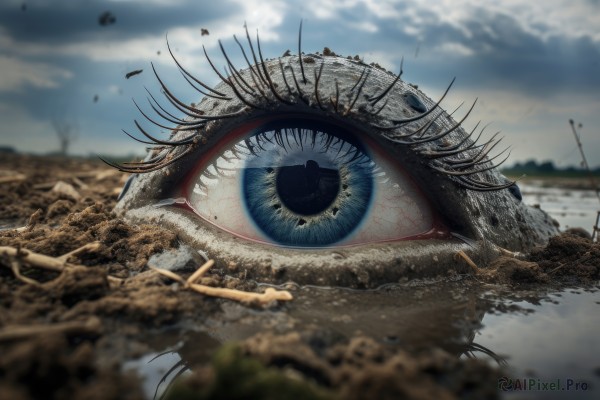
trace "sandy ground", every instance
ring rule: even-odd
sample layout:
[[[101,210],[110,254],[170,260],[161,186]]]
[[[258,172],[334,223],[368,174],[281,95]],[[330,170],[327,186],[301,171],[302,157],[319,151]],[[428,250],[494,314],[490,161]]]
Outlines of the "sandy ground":
[[[0,161],[0,343],[0,397],[8,399],[97,399],[144,398],[141,381],[134,372],[122,372],[123,361],[149,353],[150,347],[141,337],[187,327],[190,321],[217,321],[232,301],[202,296],[147,268],[150,256],[180,246],[175,233],[153,226],[132,226],[111,213],[125,176],[99,162],[3,154]],[[410,398],[414,399],[495,398],[501,396],[496,384],[503,368],[477,359],[462,359],[440,348],[412,350],[401,346],[390,347],[365,335],[339,338],[312,327],[284,330],[275,325],[244,340],[215,347],[212,360],[188,366],[193,372],[175,384],[168,398]],[[597,284],[600,274],[600,245],[580,237],[566,234],[552,239],[548,247],[536,250],[525,259],[502,258],[462,279],[506,285],[515,290],[524,287],[573,286]],[[226,278],[224,271],[210,270],[199,282],[207,286],[261,292],[265,289],[253,283]],[[255,306],[241,306],[247,318],[260,318],[263,308]],[[288,305],[271,303],[267,306],[285,311]]]

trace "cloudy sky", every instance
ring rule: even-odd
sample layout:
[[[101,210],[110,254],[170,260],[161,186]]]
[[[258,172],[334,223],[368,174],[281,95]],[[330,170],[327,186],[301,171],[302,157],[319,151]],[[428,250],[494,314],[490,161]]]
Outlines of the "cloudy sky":
[[[547,0],[539,3],[526,0],[483,1],[473,0],[378,0],[309,0],[287,1],[229,0],[210,1],[184,0],[1,0],[0,11],[0,146],[11,146],[20,151],[40,153],[57,150],[59,146],[51,121],[64,120],[77,126],[79,134],[71,149],[73,153],[143,154],[143,146],[122,135],[121,130],[135,131],[133,120],[140,117],[131,98],[145,102],[145,87],[158,94],[158,86],[149,66],[151,61],[176,93],[189,102],[198,100],[174,67],[166,49],[166,33],[178,59],[196,75],[213,84],[217,81],[202,55],[202,44],[221,66],[225,62],[219,57],[218,38],[237,55],[232,35],[243,35],[244,21],[252,31],[258,29],[266,56],[279,56],[288,48],[295,52],[299,21],[304,19],[303,50],[320,51],[325,45],[344,55],[357,54],[396,72],[404,55],[404,80],[417,84],[433,99],[439,97],[453,77],[458,77],[445,108],[480,98],[467,129],[479,120],[492,123],[490,131],[501,130],[505,143],[513,148],[509,164],[527,159],[550,160],[561,166],[578,164],[580,159],[567,121],[571,118],[584,125],[581,134],[590,165],[600,166],[600,0]],[[108,10],[117,18],[113,24],[99,25],[99,16]],[[124,74],[139,68],[145,71],[127,80]],[[201,37],[201,28],[207,29],[211,35]]]

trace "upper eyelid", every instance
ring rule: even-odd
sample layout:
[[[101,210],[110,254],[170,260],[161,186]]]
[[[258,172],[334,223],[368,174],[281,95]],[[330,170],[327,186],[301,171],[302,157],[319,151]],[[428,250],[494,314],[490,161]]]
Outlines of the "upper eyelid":
[[[271,123],[283,120],[288,124],[295,128],[282,128],[287,132],[278,131],[277,128],[262,130],[261,128],[259,133],[245,133],[237,139],[229,140],[226,137],[231,133],[227,133],[217,139],[220,140],[225,138],[229,145],[220,145],[227,150],[232,151],[236,157],[238,153],[243,154],[255,154],[251,149],[255,146],[259,149],[264,151],[260,144],[261,140],[267,141],[273,143],[270,139],[264,139],[269,133],[273,135],[276,144],[278,144],[286,152],[286,141],[288,146],[290,145],[289,132],[292,132],[293,140],[302,146],[303,140],[300,131],[307,129],[310,131],[312,129],[303,126],[298,128],[309,120],[308,124],[321,122],[321,118],[309,118],[308,116],[300,114],[288,114],[284,116],[280,115],[272,117],[257,117],[261,122],[260,126],[265,123]],[[322,147],[322,151],[326,151],[330,148],[343,143],[338,152],[337,156],[341,154],[343,158],[351,154],[351,157],[343,161],[344,164],[353,162],[358,159],[364,160],[368,160],[375,166],[362,142],[347,142],[339,137],[329,136],[327,140],[321,142]],[[216,152],[219,156],[210,161],[203,164],[203,169],[213,167],[216,172],[220,173],[221,168],[218,164],[219,159],[224,157],[223,150],[217,150]],[[298,120],[293,122],[289,122],[290,118],[298,118],[302,118],[302,121]],[[352,144],[343,152],[345,144]],[[355,132],[359,141],[360,139],[360,134]],[[241,151],[237,146],[242,146]],[[251,153],[243,153],[248,150]]]
[[[144,173],[162,169],[184,157],[202,145],[212,124],[244,115],[251,109],[259,110],[277,105],[292,107],[304,105],[322,112],[332,112],[343,118],[351,117],[370,124],[375,133],[393,143],[411,147],[415,154],[427,160],[431,169],[445,175],[465,188],[480,191],[499,190],[515,184],[488,172],[496,167],[486,155],[499,143],[495,135],[485,143],[479,144],[471,138],[478,126],[468,134],[452,135],[462,124],[473,108],[474,104],[461,121],[456,122],[440,107],[440,103],[448,92],[454,80],[450,84],[439,101],[434,103],[416,90],[404,84],[402,94],[415,97],[428,104],[427,111],[401,119],[391,117],[381,118],[386,112],[393,88],[400,82],[402,66],[398,75],[388,75],[389,84],[367,94],[365,87],[373,71],[380,76],[385,76],[373,66],[337,58],[330,64],[327,55],[313,54],[287,57],[285,65],[280,57],[275,61],[264,61],[257,35],[259,63],[252,66],[244,52],[244,57],[250,67],[246,70],[239,72],[230,60],[223,46],[219,43],[231,73],[226,77],[221,74],[205,51],[206,58],[225,86],[233,92],[231,98],[222,90],[210,88],[183,68],[168,47],[170,53],[187,82],[204,95],[201,104],[207,102],[230,102],[236,97],[243,105],[236,112],[206,115],[206,111],[185,104],[172,94],[153,66],[153,70],[169,103],[179,111],[187,115],[191,119],[184,120],[176,117],[165,109],[150,92],[148,100],[153,111],[168,122],[177,124],[169,140],[161,140],[151,135],[135,120],[136,127],[149,140],[141,140],[125,131],[127,135],[145,144],[153,145],[152,151],[145,161],[120,165],[104,161],[125,172]],[[329,96],[323,96],[323,72],[337,62],[358,66],[362,72],[351,88],[341,88],[336,77]],[[270,68],[281,70],[281,89],[276,88]],[[136,103],[137,107],[145,118],[159,127],[171,129],[149,117]],[[315,62],[313,82],[304,67],[310,64]],[[440,132],[432,129],[441,118],[444,129],[450,122],[450,127]],[[257,60],[253,45],[246,29],[249,48],[254,60]],[[251,92],[250,84],[243,78],[242,72],[255,84],[257,91]],[[207,89],[208,94],[192,84],[190,79]],[[449,144],[441,143],[445,137],[454,140]],[[259,99],[258,103],[251,101],[248,96]],[[367,101],[358,102],[362,95]],[[241,43],[235,38],[238,45],[243,50]]]

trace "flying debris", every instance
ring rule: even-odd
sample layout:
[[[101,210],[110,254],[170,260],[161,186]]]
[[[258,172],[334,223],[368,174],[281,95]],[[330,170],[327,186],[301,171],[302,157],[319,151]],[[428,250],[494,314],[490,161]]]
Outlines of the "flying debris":
[[[101,26],[106,26],[114,24],[116,21],[116,16],[110,12],[106,11],[100,15],[98,21]]]
[[[125,75],[126,79],[128,79],[133,76],[137,75],[143,72],[143,69],[138,69],[140,70],[136,70],[129,72]]]

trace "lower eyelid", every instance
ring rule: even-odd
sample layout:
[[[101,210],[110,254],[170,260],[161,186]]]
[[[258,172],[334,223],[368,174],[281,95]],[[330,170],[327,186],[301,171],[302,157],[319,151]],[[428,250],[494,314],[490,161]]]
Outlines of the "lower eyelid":
[[[209,224],[198,225],[196,218],[186,211],[175,208],[165,208],[161,209],[151,206],[147,206],[128,211],[129,220],[148,222],[148,221],[160,221],[161,226],[175,230],[184,242],[206,252],[208,256],[217,260],[217,267],[223,268],[226,274],[242,279],[277,284],[289,281],[302,285],[340,286],[354,288],[375,288],[390,282],[400,282],[418,277],[437,276],[449,269],[456,269],[455,253],[460,250],[467,251],[477,250],[477,243],[474,248],[460,240],[453,239],[443,240],[420,240],[390,243],[386,242],[369,244],[358,247],[325,248],[305,249],[289,248],[241,240],[235,236]],[[238,267],[234,269],[230,268],[231,264]]]

